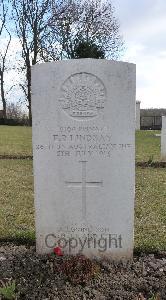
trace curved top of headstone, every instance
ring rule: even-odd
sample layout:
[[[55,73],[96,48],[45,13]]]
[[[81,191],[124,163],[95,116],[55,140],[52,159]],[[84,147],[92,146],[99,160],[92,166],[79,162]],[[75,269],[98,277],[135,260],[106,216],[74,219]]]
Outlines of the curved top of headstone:
[[[121,97],[122,105],[125,100],[124,95],[134,88],[135,84],[132,74],[135,70],[135,65],[130,63],[110,60],[102,59],[94,59],[89,58],[85,59],[75,59],[38,64],[32,67],[32,94],[40,96],[40,103],[44,102],[44,95],[50,100],[42,104],[47,108],[48,102],[52,107],[52,113],[56,116],[58,111],[59,113],[58,118],[68,117],[74,121],[90,121],[97,117],[101,119],[107,114],[107,103],[109,102],[112,107],[112,111],[116,110],[116,105],[113,106],[114,99]],[[55,100],[57,104],[56,111],[54,105]],[[113,92],[115,89],[116,93]]]
[[[82,66],[86,64],[104,64],[121,65],[135,65],[134,63],[130,63],[122,61],[118,61],[105,59],[87,58],[80,58],[82,59],[77,59],[61,60],[57,61],[49,62],[38,63],[34,65],[31,67],[32,69],[41,68],[47,68],[49,66],[59,65],[64,65],[69,66],[73,64],[75,65],[76,64]]]

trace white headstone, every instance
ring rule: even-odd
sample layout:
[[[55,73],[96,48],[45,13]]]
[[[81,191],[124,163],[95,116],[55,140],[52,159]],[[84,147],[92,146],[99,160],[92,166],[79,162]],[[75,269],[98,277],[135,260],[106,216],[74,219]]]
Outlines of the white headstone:
[[[162,116],[162,124],[161,139],[161,157],[162,161],[166,161],[166,116]]]
[[[36,228],[37,249],[38,253],[49,253],[58,245],[64,253],[71,254],[82,253],[89,257],[105,257],[114,259],[131,258],[133,250],[134,194],[135,172],[135,65],[123,62],[117,62],[104,60],[82,59],[35,65],[32,69],[32,97],[33,131],[34,176],[35,190]]]
[[[140,104],[141,102],[140,101],[136,101],[136,130],[140,130]]]

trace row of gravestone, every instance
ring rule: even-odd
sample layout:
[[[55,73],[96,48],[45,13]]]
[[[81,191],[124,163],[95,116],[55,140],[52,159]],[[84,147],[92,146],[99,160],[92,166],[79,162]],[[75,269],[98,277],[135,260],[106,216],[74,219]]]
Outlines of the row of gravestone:
[[[131,258],[133,253],[134,206],[135,190],[135,109],[136,73],[134,64],[103,60],[83,59],[35,65],[32,69],[32,103],[33,125],[33,143],[35,194],[36,244],[38,253],[51,253],[55,247],[61,248],[64,254],[74,254],[81,253],[89,257],[93,257],[113,259]]]
[[[162,124],[161,139],[161,160],[166,162],[166,116],[162,116]]]

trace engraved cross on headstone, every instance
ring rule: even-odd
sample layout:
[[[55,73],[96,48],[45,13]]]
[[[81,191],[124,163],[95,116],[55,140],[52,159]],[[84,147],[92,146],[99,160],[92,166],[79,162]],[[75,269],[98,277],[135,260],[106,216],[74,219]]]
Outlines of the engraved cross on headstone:
[[[84,220],[86,217],[86,204],[87,196],[86,198],[87,186],[88,188],[93,187],[102,187],[103,185],[103,181],[86,181],[86,165],[87,161],[80,161],[80,162],[82,165],[82,181],[65,181],[65,184],[69,187],[81,187],[82,189],[82,215]]]

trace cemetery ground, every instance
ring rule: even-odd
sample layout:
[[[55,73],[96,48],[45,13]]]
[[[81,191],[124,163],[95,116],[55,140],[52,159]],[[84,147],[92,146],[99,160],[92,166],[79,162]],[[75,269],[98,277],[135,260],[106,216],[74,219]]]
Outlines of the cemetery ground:
[[[0,133],[0,237],[0,278],[5,283],[11,279],[15,284],[13,298],[3,298],[7,299],[102,299],[134,299],[151,299],[158,294],[160,300],[166,299],[166,177],[166,169],[161,167],[152,167],[150,163],[160,161],[160,137],[155,135],[160,131],[140,131],[136,133],[136,162],[148,162],[148,167],[136,167],[136,193],[135,216],[135,253],[133,262],[110,263],[103,261],[102,263],[85,261],[82,257],[77,257],[78,263],[77,265],[67,257],[58,257],[54,255],[40,256],[35,253],[34,209],[33,202],[33,184],[31,136],[31,128],[23,127],[16,127],[0,126]]]

